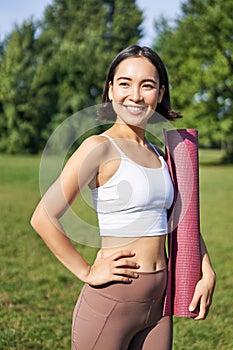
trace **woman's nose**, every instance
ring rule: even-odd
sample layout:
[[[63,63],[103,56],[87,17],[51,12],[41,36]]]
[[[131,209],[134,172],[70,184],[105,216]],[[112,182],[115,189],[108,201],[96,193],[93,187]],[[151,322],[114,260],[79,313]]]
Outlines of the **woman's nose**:
[[[135,102],[140,101],[142,100],[141,91],[140,87],[135,86],[133,87],[132,88],[130,92],[130,100],[134,101]]]

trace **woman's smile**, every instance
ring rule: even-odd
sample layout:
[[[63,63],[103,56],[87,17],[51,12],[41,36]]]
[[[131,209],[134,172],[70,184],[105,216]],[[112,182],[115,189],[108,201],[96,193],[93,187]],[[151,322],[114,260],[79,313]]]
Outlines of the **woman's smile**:
[[[127,109],[128,112],[135,114],[140,114],[141,112],[145,112],[147,108],[144,106],[138,106],[124,105],[123,103],[123,107]]]

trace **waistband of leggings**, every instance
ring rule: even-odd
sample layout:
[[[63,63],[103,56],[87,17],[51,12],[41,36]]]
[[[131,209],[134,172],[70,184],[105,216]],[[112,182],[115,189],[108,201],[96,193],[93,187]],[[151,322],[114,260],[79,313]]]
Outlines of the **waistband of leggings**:
[[[157,270],[149,272],[138,272],[139,278],[133,279],[131,283],[115,282],[110,282],[109,284],[98,286],[91,286],[85,283],[84,289],[86,289],[86,292],[91,291],[100,295],[104,296],[105,298],[120,302],[126,302],[130,301],[145,302],[156,299],[163,296],[165,291],[167,278],[167,269],[165,266],[164,268]]]

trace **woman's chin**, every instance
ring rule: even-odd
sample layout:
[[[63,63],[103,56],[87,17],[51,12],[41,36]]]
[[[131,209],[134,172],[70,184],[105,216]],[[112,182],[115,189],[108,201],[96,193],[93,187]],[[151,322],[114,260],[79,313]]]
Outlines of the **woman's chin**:
[[[152,112],[149,116],[147,113],[143,112],[139,114],[136,114],[126,113],[118,115],[118,119],[122,122],[129,125],[137,127],[145,127],[148,121],[153,113]]]

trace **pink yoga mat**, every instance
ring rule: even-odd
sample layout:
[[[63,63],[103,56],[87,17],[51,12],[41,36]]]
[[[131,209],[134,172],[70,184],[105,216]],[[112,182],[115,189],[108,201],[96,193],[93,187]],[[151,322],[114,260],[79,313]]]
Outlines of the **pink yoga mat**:
[[[191,313],[188,309],[193,296],[196,284],[201,277],[200,238],[199,192],[199,174],[198,151],[198,135],[197,130],[185,129],[175,130],[164,131],[165,137],[165,146],[168,165],[174,185],[175,191],[175,197],[174,202],[168,217],[169,234],[168,249],[169,254],[168,271],[168,280],[167,289],[164,306],[164,315],[168,315],[194,317],[198,316],[198,309]]]

